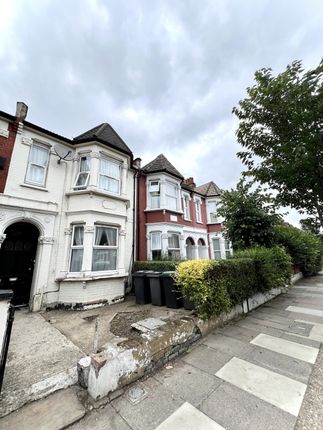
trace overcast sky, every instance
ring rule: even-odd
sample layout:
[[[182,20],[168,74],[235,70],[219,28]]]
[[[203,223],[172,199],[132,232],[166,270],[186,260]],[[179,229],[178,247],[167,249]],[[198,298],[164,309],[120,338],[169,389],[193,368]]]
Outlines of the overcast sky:
[[[186,0],[64,0],[0,0],[0,110],[14,114],[16,100],[24,101],[29,107],[27,120],[50,130],[68,137],[73,137],[102,122],[109,122],[123,138],[136,156],[140,156],[145,164],[162,151],[185,176],[193,176],[198,184],[213,180],[223,189],[235,186],[243,166],[235,155],[239,149],[235,137],[237,122],[230,111],[246,93],[246,87],[252,84],[254,72],[263,67],[272,67],[275,73],[282,71],[291,60],[300,59],[306,68],[317,66],[323,54],[323,2],[319,0]],[[289,220],[296,220],[295,214]]]

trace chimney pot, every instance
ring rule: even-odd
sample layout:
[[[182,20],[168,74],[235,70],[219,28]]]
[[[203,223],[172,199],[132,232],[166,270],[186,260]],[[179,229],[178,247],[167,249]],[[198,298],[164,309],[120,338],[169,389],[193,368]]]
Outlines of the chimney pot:
[[[141,167],[141,160],[142,162],[141,158],[137,157],[139,158],[134,159],[133,164],[135,168],[140,169]]]
[[[19,102],[18,100],[16,108],[16,120],[19,122],[23,122],[26,118],[28,110],[28,106],[23,102]]]

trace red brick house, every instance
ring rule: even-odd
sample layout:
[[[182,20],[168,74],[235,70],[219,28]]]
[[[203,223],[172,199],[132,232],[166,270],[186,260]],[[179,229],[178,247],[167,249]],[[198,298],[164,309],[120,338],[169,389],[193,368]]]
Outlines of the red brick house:
[[[217,259],[226,258],[232,251],[229,243],[222,234],[223,227],[220,219],[217,214],[217,207],[221,192],[217,185],[212,181],[197,187],[192,178],[185,179],[182,175],[167,159],[165,155],[161,154],[145,166],[139,169],[137,191],[137,211],[136,260],[159,259],[163,254],[176,258],[199,259]]]

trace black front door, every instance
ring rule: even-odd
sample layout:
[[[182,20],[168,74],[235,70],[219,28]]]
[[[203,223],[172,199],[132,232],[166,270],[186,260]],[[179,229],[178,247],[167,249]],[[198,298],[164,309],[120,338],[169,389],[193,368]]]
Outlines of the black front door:
[[[0,289],[12,289],[14,292],[13,304],[18,305],[25,305],[29,303],[31,286],[35,259],[39,233],[38,229],[32,224],[22,222],[18,222],[8,227],[5,231],[6,237],[0,249]]]

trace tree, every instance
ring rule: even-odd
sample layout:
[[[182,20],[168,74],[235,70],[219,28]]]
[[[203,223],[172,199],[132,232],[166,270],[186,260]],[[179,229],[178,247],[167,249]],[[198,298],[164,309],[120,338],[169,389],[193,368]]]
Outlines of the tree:
[[[308,218],[300,220],[300,224],[303,231],[310,233],[317,236],[320,232],[320,223],[318,219],[317,218],[309,217]]]
[[[242,160],[247,169],[243,176],[250,176],[252,180],[261,184],[268,184],[270,188],[277,191],[276,202],[285,206],[290,206],[297,209],[302,213],[306,212],[319,219],[321,227],[323,227],[323,59],[317,68],[304,72],[300,61],[296,61],[287,66],[286,70],[274,77],[271,68],[261,69],[255,73],[255,85],[247,89],[247,97],[239,102],[238,107],[233,107],[233,113],[239,118],[239,125],[236,133],[238,141],[245,150],[238,153],[238,157]]]
[[[219,215],[225,218],[224,224],[226,231],[226,235],[231,241],[234,249],[241,249],[256,246],[270,246],[275,242],[274,233],[274,227],[281,218],[274,213],[270,196],[262,194],[259,188],[254,191],[250,192],[250,185],[244,185],[240,182],[236,188],[229,191],[223,191],[221,197],[221,204],[218,210]]]

